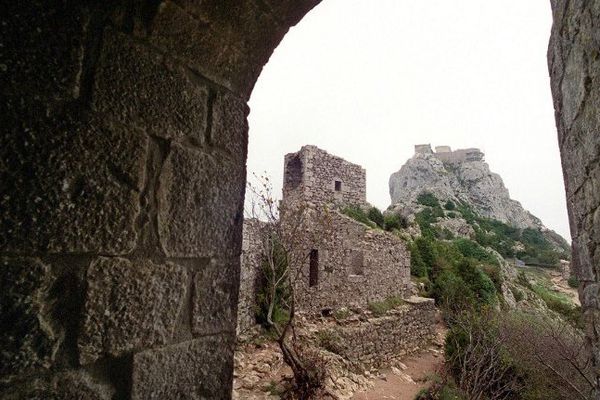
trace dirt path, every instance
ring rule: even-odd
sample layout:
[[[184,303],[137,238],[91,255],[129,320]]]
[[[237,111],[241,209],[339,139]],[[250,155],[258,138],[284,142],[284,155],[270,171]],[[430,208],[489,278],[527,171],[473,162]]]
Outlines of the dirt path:
[[[384,378],[379,378],[374,382],[375,386],[367,391],[356,393],[352,399],[355,400],[413,400],[420,389],[429,386],[428,378],[434,374],[438,373],[443,363],[443,356],[439,353],[435,353],[431,351],[426,351],[406,359],[403,364],[407,368],[403,369],[401,366],[382,371]]]

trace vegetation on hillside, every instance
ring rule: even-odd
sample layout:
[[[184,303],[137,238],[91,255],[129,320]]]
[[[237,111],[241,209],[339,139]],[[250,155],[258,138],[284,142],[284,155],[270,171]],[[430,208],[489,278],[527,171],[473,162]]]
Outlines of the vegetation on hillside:
[[[388,213],[384,215],[377,207],[371,207],[366,211],[358,205],[353,206],[348,206],[342,209],[341,212],[357,221],[366,225],[373,229],[379,229],[392,232],[398,230],[406,228],[408,225],[405,219],[400,215],[396,213]]]
[[[473,240],[484,247],[491,247],[505,258],[518,258],[529,264],[548,266],[556,266],[560,259],[569,257],[569,245],[559,236],[552,233],[543,233],[538,229],[531,228],[519,229],[497,220],[483,217],[479,215],[466,203],[461,203],[457,205],[450,201],[446,202],[444,207],[447,211],[442,208],[438,199],[432,193],[422,193],[417,200],[419,204],[426,206],[416,214],[416,221],[420,228],[423,236],[440,239],[445,239],[448,235],[444,230],[434,224],[444,217],[455,218],[461,216],[474,230]],[[552,236],[554,242],[562,244],[559,249],[548,239],[548,235]]]
[[[583,334],[581,330],[581,310],[563,295],[552,290],[550,280],[532,272],[536,269],[521,270],[516,279],[505,284],[517,301],[529,300],[531,305],[528,313],[507,307],[502,292],[503,278],[499,259],[492,249],[507,258],[517,257],[529,263],[554,266],[565,254],[554,246],[541,231],[534,229],[517,229],[501,222],[479,216],[467,204],[447,202],[442,207],[433,194],[422,194],[417,201],[424,206],[415,219],[423,234],[409,244],[411,255],[411,273],[417,282],[423,284],[423,295],[434,297],[444,316],[450,330],[446,340],[446,356],[447,374],[442,382],[419,394],[421,400],[449,398],[480,399],[553,400],[582,399],[589,398],[593,384],[591,371],[585,350]],[[474,230],[474,234],[470,239],[449,237],[436,223],[441,217],[463,217]],[[570,284],[575,287],[578,283],[572,279]]]

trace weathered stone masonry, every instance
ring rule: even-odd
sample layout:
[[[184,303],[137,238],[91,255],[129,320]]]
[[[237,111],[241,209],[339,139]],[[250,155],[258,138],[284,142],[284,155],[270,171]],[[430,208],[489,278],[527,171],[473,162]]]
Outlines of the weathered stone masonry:
[[[247,98],[263,65],[286,31],[316,2],[192,1],[27,1],[3,3],[0,24],[0,77],[2,83],[0,162],[0,324],[0,398],[169,399],[224,399],[230,397],[238,288],[247,137]]]
[[[1,325],[6,328],[0,335],[0,396],[28,391],[40,397],[106,399],[115,391],[120,398],[229,398],[232,356],[229,344],[234,335],[235,313],[228,306],[236,300],[241,232],[241,215],[246,137],[245,104],[260,70],[289,27],[299,21],[319,0],[207,0],[81,2],[77,1],[31,1],[3,2],[0,15],[0,78],[2,82],[0,164]],[[548,57],[572,233],[574,267],[582,283],[580,295],[585,313],[588,339],[600,377],[599,232],[600,86],[598,82],[600,0],[551,0],[554,22]],[[162,334],[132,318],[126,343],[93,351],[102,357],[91,365],[79,360],[79,343],[92,346],[93,341],[79,337],[86,304],[95,304],[87,282],[102,277],[91,269],[93,263],[113,264],[105,291],[115,291],[118,302],[131,272],[160,276],[163,269],[182,270],[174,275],[187,282],[186,291],[171,301],[181,304],[176,326]],[[138,315],[144,292],[141,286],[117,310],[137,310],[119,317]],[[99,325],[122,330],[122,323],[98,310]],[[222,326],[207,336],[210,321],[219,321]],[[166,282],[149,280],[181,288],[179,280]],[[159,303],[153,316],[167,314]]]
[[[360,166],[349,162],[339,157],[330,154],[316,146],[306,145],[301,148],[299,152],[287,154],[284,161],[284,173],[283,196],[285,202],[300,201],[306,204],[318,205],[329,204],[338,204],[362,206],[366,203],[366,170]]]
[[[319,336],[329,338],[329,349],[351,361],[378,367],[389,364],[393,360],[421,349],[428,345],[435,335],[436,312],[433,299],[428,299],[417,297],[411,297],[402,305],[390,311],[384,316],[363,320],[353,317],[339,321],[331,327],[323,330]]]
[[[334,309],[355,304],[364,306],[369,302],[383,300],[387,297],[403,295],[410,286],[410,256],[404,242],[390,233],[372,229],[338,212],[346,206],[366,207],[366,172],[362,167],[330,154],[314,146],[303,146],[299,151],[285,156],[284,180],[282,206],[290,208],[311,207],[312,211],[303,223],[304,236],[302,245],[309,256],[304,264],[300,277],[296,282],[297,307],[301,310],[321,311],[325,309]],[[287,223],[284,213],[282,220],[284,227]]]

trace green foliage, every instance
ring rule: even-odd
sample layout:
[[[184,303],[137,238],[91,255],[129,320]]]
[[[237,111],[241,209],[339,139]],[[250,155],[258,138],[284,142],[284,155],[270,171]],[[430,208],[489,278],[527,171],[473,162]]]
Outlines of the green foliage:
[[[586,398],[593,388],[592,373],[584,345],[584,336],[582,332],[564,326],[560,322],[535,313],[508,312],[497,312],[490,310],[483,312],[466,312],[450,322],[450,329],[446,338],[445,352],[448,369],[457,382],[461,382],[461,389],[468,394],[467,398],[505,398],[519,400],[569,400],[575,398]],[[574,387],[579,395],[574,397]]]
[[[477,267],[474,261],[469,259],[464,259],[451,269],[443,270],[434,282],[432,290],[432,294],[438,305],[451,314],[469,309],[477,309],[494,304],[497,300],[497,289],[492,280],[487,274]]]
[[[455,210],[456,208],[456,207],[455,203],[450,200],[449,200],[444,204],[444,208],[449,211]]]
[[[557,265],[560,258],[568,258],[568,246],[561,246],[562,251],[557,251],[551,243],[539,229],[528,228],[521,230],[500,221],[479,216],[467,203],[462,203],[455,207],[461,214],[464,219],[472,226],[475,232],[474,238],[477,243],[484,247],[491,247],[500,253],[505,258],[517,257],[529,264],[543,265],[548,266]],[[515,253],[514,249],[518,242],[524,246],[524,249]],[[547,233],[560,243],[565,241],[555,234]]]
[[[550,309],[562,315],[567,321],[571,322],[574,326],[582,327],[583,323],[581,311],[581,307],[575,306],[568,298],[563,295],[552,291],[540,284],[536,284],[532,286],[532,290],[543,300]]]
[[[433,223],[437,222],[437,218],[434,214],[430,208],[426,208],[421,211],[415,215],[415,220],[419,226],[422,234],[422,236],[432,238],[436,237],[435,230],[432,225]]]
[[[284,394],[285,393],[285,389],[277,382],[275,380],[271,380],[268,385],[264,386],[264,391],[268,393],[272,396],[278,396],[278,397]]]
[[[342,213],[352,218],[357,221],[362,223],[372,228],[377,228],[378,226],[377,224],[369,219],[369,217],[361,207],[357,206],[349,206],[342,209]]]
[[[317,342],[319,346],[333,353],[338,354],[342,353],[341,342],[342,340],[334,331],[325,329],[327,330],[322,330],[317,332]]]
[[[568,279],[568,285],[572,288],[578,288],[580,283],[579,282],[578,278],[575,276],[570,276]]]
[[[387,297],[384,301],[378,302],[368,302],[368,308],[373,314],[373,315],[377,317],[385,315],[387,312],[405,303],[404,302],[401,297],[396,296]]]
[[[417,198],[417,202],[420,204],[431,207],[437,208],[441,207],[439,201],[435,195],[431,193],[427,192],[422,192]]]
[[[524,299],[524,295],[523,291],[513,287],[510,288],[510,289],[516,301],[519,302],[523,300]]]
[[[381,211],[376,207],[372,207],[368,210],[367,215],[368,219],[373,222],[379,227],[383,229],[384,227],[384,217]]]
[[[386,231],[390,231],[404,229],[408,227],[408,224],[405,218],[400,215],[396,213],[390,213],[385,215],[384,216],[384,228]]]
[[[261,282],[257,296],[257,305],[256,316],[257,322],[267,327],[269,326],[268,319],[268,313],[270,305],[272,301],[272,289],[275,284],[283,275],[287,271],[288,265],[288,258],[285,250],[279,241],[275,239],[273,243],[273,270],[265,257],[261,264],[262,270]],[[272,322],[280,326],[289,320],[289,312],[285,306],[288,303],[291,296],[291,289],[286,279],[283,279],[281,283],[275,288],[275,295],[273,303]]]
[[[455,245],[463,256],[468,258],[472,258],[482,262],[498,265],[498,261],[493,255],[488,252],[480,245],[478,243],[468,239],[463,238],[459,238],[454,241]]]
[[[334,317],[339,320],[343,320],[349,317],[353,313],[349,309],[344,307],[339,309],[334,313]]]

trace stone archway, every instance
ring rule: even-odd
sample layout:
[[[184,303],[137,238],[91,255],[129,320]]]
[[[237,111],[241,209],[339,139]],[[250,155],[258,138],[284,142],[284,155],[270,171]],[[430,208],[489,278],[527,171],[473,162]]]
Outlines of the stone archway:
[[[263,65],[289,28],[298,22],[320,0],[187,0],[57,1],[33,1],[4,4],[0,27],[0,73],[3,79],[2,124],[4,130],[0,147],[0,298],[1,312],[0,393],[6,398],[41,397],[106,399],[113,398],[227,398],[230,394],[235,326],[247,138],[247,100]],[[579,274],[591,348],[598,361],[598,285],[600,257],[599,132],[600,85],[598,79],[600,2],[556,0],[549,60],[575,251],[575,266]]]

